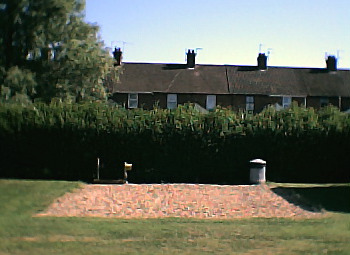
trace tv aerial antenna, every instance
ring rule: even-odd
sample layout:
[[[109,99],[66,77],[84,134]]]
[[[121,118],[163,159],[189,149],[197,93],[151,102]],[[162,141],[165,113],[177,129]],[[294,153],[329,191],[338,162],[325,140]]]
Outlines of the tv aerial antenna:
[[[195,48],[195,51],[196,55],[199,50],[203,50],[203,48],[198,47],[200,48]]]
[[[197,55],[197,54],[199,50],[203,50],[203,48],[199,47],[197,48],[195,48],[194,51],[196,55]],[[187,61],[187,54],[189,49],[187,48],[185,48],[185,61]]]
[[[267,57],[269,58],[272,53],[273,48],[272,50],[272,48],[268,48],[267,51]]]
[[[344,52],[344,50],[337,50],[337,56],[338,66],[339,64],[340,59],[342,59],[340,55],[340,53]]]
[[[125,47],[125,45],[128,45],[126,44],[131,45],[134,43],[123,41],[112,41],[111,44],[111,48],[115,47],[116,45],[116,43],[122,43],[122,50],[124,53]]]
[[[267,58],[269,58],[272,53],[273,48],[272,50],[272,48],[267,48],[266,53]],[[259,54],[262,54],[263,52],[263,48],[264,44],[260,43],[259,46]]]

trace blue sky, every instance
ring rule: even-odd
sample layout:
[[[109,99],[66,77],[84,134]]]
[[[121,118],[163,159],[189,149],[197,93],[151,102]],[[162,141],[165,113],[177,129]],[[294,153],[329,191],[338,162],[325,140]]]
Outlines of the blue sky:
[[[263,52],[271,51],[268,62],[269,66],[320,67],[325,67],[325,52],[334,55],[339,54],[340,58],[338,64],[339,68],[350,69],[350,0],[212,0],[86,0],[86,22],[97,23],[101,28],[100,35],[106,46],[115,46],[124,48],[124,62],[178,63],[185,63],[185,49],[203,48],[198,53],[196,62],[200,64],[216,64],[255,65],[260,43]]]

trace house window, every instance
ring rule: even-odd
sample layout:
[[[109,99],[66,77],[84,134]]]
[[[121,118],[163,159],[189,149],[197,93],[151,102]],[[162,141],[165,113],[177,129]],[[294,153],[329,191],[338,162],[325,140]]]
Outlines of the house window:
[[[207,95],[206,105],[206,109],[209,110],[214,109],[216,106],[216,95]]]
[[[329,103],[329,98],[325,97],[321,97],[320,100],[320,106],[323,107],[327,106]]]
[[[136,93],[129,93],[128,96],[128,108],[137,108],[138,106],[138,94]]]
[[[177,107],[177,94],[168,94],[167,97],[167,108],[169,109],[173,109]]]
[[[246,110],[249,111],[254,111],[254,96],[246,96]]]
[[[290,97],[283,97],[282,100],[282,104],[283,108],[287,108],[291,106],[292,98]]]

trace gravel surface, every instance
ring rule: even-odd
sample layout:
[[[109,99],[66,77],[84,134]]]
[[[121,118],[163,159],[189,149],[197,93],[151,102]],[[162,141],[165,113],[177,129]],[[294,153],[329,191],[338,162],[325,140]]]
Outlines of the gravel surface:
[[[185,217],[186,218],[216,218],[223,219],[251,217],[295,217],[302,218],[317,217],[323,215],[319,213],[304,210],[297,206],[288,202],[283,198],[271,191],[267,185],[213,185],[191,184],[125,184],[123,185],[84,185],[82,188],[58,198],[47,210],[36,216],[81,217],[91,216],[96,217],[133,218]]]

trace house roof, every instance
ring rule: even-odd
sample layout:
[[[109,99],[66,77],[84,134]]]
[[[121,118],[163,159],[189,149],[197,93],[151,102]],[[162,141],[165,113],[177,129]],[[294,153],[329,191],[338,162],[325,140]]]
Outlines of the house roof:
[[[183,93],[194,93],[217,94],[228,94],[228,86],[224,66],[211,66],[199,65],[194,69],[188,69],[186,65],[178,64],[153,64],[131,63],[126,63],[122,65],[122,73],[119,78],[119,82],[114,85],[113,92],[146,92]]]
[[[163,64],[141,63],[124,63],[120,68],[122,69],[119,81],[113,84],[112,93],[128,93],[132,92],[143,93],[152,93],[156,92],[165,93],[187,93],[210,94],[236,94],[269,95],[312,96],[337,96],[350,97],[350,70],[339,70],[335,72],[330,72],[326,69],[314,68],[269,67],[266,71],[261,71],[255,66],[213,65],[196,65],[194,69],[188,69],[186,64]]]
[[[350,70],[339,70],[335,72],[329,72],[325,69],[315,69],[294,69],[298,79],[298,82],[303,84],[307,90],[307,95],[314,96],[335,96],[350,97]]]
[[[227,66],[228,81],[229,81],[231,93],[238,94],[252,94],[275,95],[306,95],[306,91],[304,86],[296,81],[298,80],[295,74],[292,69],[286,68],[269,68],[265,71],[259,71],[256,67],[248,66]]]

